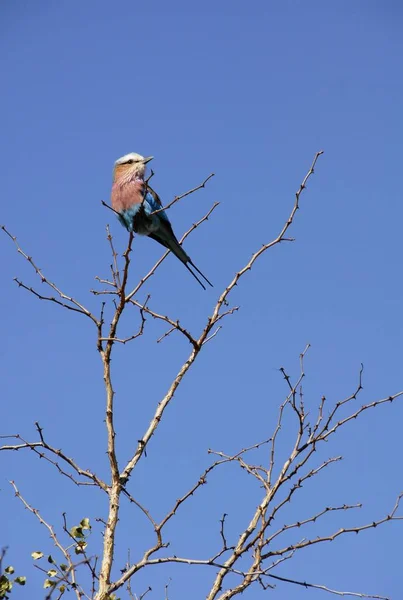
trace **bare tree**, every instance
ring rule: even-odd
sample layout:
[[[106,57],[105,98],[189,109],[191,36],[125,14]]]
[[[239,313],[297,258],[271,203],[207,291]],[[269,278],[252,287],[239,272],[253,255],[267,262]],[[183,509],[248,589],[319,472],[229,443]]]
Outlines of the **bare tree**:
[[[362,391],[362,367],[354,391],[329,407],[324,396],[316,410],[305,408],[303,385],[305,358],[309,345],[301,352],[299,376],[293,380],[284,367],[280,369],[286,388],[285,397],[280,406],[277,421],[265,439],[233,454],[209,449],[212,462],[166,512],[161,521],[154,518],[149,510],[131,493],[130,478],[146,451],[183,379],[204,348],[220,331],[223,321],[240,308],[230,303],[231,293],[258,259],[274,246],[294,240],[288,235],[300,205],[301,196],[322,152],[318,151],[296,194],[292,210],[276,238],[260,247],[230,281],[218,298],[201,331],[197,332],[185,328],[178,319],[160,312],[150,305],[150,295],[140,300],[140,292],[167,256],[167,251],[135,286],[128,285],[134,234],[129,234],[127,247],[120,258],[108,227],[107,237],[112,257],[110,278],[97,278],[104,289],[91,291],[94,295],[103,297],[98,314],[94,314],[82,303],[53,283],[21,247],[15,237],[3,225],[2,230],[14,244],[17,251],[30,265],[49,293],[41,292],[16,278],[17,285],[41,300],[50,302],[89,319],[96,331],[98,352],[102,363],[106,397],[105,418],[110,477],[105,481],[90,468],[84,467],[50,441],[39,423],[35,423],[36,440],[27,440],[19,434],[3,436],[2,451],[30,450],[78,486],[92,486],[103,494],[108,505],[107,520],[102,520],[103,544],[96,556],[86,550],[91,526],[89,518],[83,518],[79,524],[69,527],[65,513],[59,531],[47,522],[40,511],[34,508],[21,493],[15,482],[10,482],[18,499],[46,529],[58,553],[57,560],[49,554],[47,568],[40,566],[45,575],[46,598],[59,598],[69,593],[78,599],[113,600],[124,591],[129,599],[144,598],[151,590],[150,586],[138,597],[131,591],[138,573],[151,566],[177,564],[212,567],[212,579],[206,600],[229,600],[256,584],[264,590],[275,587],[277,582],[317,589],[337,595],[380,599],[384,596],[332,589],[324,584],[298,580],[292,576],[279,576],[277,567],[283,563],[291,564],[294,556],[308,547],[330,541],[342,536],[375,528],[387,522],[403,519],[398,512],[401,494],[386,515],[363,525],[342,528],[311,538],[309,526],[325,518],[329,513],[359,510],[361,503],[325,506],[308,517],[277,526],[284,509],[306,482],[342,458],[338,455],[315,463],[316,452],[342,428],[370,409],[391,403],[402,395],[402,391],[357,407],[356,401]],[[173,378],[165,394],[156,404],[148,426],[126,462],[118,457],[115,444],[114,405],[111,359],[115,347],[140,339],[149,317],[164,322],[167,329],[158,342],[174,333],[182,335],[190,344],[189,355]],[[207,481],[211,473],[232,463],[237,465],[257,482],[261,491],[258,507],[249,507],[250,516],[248,524],[240,528],[236,539],[229,539],[226,530],[226,513],[220,518],[219,542],[208,557],[170,555],[167,526],[178,512]],[[142,513],[154,532],[154,542],[144,547],[139,539],[135,554],[141,557],[132,561],[129,553],[126,567],[116,577],[115,550],[117,530],[124,525],[119,518],[120,505],[124,499]],[[295,430],[288,456],[284,459],[278,451],[278,440],[284,419],[288,412],[294,418]],[[125,338],[118,332],[124,312],[135,310],[139,316],[139,328]],[[209,219],[219,203],[215,203],[206,214],[183,235],[181,242]],[[198,186],[176,198],[166,206],[165,211],[183,198],[204,187],[212,174]],[[111,321],[105,322],[105,305],[110,298],[114,307]],[[39,566],[44,554],[35,550],[31,555]],[[252,460],[252,455],[260,452],[261,463]],[[299,530],[309,531],[307,537],[299,539]],[[166,584],[165,599],[170,592]],[[193,598],[202,596],[193,591]],[[85,568],[90,580],[83,575]]]

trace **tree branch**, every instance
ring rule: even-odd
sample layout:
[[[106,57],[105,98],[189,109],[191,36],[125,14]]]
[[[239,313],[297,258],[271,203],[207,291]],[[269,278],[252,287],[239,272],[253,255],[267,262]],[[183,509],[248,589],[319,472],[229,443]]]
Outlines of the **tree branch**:
[[[47,300],[53,302],[70,310],[83,314],[89,318],[98,326],[98,321],[92,313],[72,297],[65,294],[53,283],[46,278],[41,270],[34,262],[31,256],[28,256],[20,247],[16,237],[9,232],[4,225],[0,227],[12,241],[13,241],[18,253],[22,255],[28,262],[34,270],[41,280],[41,282],[45,284],[55,291],[63,300],[66,300],[74,306],[71,306],[52,297],[44,296],[35,291],[32,287],[27,286],[17,278],[14,279],[20,287],[22,287],[37,297],[42,300]]]
[[[184,193],[180,195],[175,197],[172,201],[165,206],[159,209],[152,212],[150,216],[157,214],[163,211],[167,211],[170,208],[180,200],[192,194],[200,189],[204,188],[206,184],[214,175],[214,173],[211,173],[201,184]]]

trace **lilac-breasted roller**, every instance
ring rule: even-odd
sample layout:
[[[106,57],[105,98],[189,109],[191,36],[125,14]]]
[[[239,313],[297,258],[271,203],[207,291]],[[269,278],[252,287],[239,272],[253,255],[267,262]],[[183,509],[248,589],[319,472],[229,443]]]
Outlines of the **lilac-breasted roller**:
[[[190,265],[195,269],[208,284],[212,286],[210,282],[196,266],[180,245],[173,231],[169,220],[165,211],[160,211],[162,204],[158,195],[144,180],[146,165],[153,157],[144,157],[136,153],[130,153],[116,160],[114,169],[111,199],[112,207],[118,215],[118,219],[125,228],[138,234],[149,236],[174,253],[176,257],[180,260],[204,289],[207,289],[195,273],[191,270]]]

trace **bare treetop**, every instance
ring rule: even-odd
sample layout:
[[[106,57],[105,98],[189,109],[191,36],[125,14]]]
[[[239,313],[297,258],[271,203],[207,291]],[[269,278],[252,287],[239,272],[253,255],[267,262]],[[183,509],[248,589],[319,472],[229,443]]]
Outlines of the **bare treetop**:
[[[366,412],[392,403],[403,395],[403,391],[356,405],[362,394],[363,366],[358,375],[358,385],[350,395],[330,405],[324,396],[316,408],[304,398],[305,358],[309,348],[309,343],[299,357],[299,375],[293,379],[284,366],[279,369],[286,389],[275,421],[265,439],[238,450],[235,454],[220,450],[208,449],[212,462],[158,519],[138,498],[132,487],[131,476],[146,453],[179,387],[207,343],[214,340],[228,317],[236,315],[239,307],[231,303],[231,295],[235,287],[243,283],[245,274],[274,246],[295,240],[288,235],[301,204],[302,195],[321,155],[321,151],[316,153],[309,169],[298,188],[289,214],[275,238],[258,248],[228,281],[215,299],[201,329],[183,324],[177,315],[167,315],[158,298],[154,300],[143,288],[149,279],[155,275],[168,253],[168,249],[149,271],[134,284],[131,280],[131,261],[135,231],[129,230],[127,245],[121,257],[107,225],[107,240],[111,254],[109,276],[96,278],[102,289],[91,289],[92,295],[102,297],[97,315],[90,311],[83,302],[51,281],[20,246],[15,236],[5,226],[1,227],[19,253],[30,265],[42,286],[41,292],[16,277],[16,283],[36,298],[53,303],[62,309],[85,316],[93,324],[97,350],[102,363],[106,400],[105,410],[106,444],[109,467],[108,481],[100,478],[89,465],[80,464],[35,422],[36,438],[32,441],[19,434],[1,436],[3,443],[0,450],[18,452],[29,450],[77,486],[86,486],[101,492],[108,505],[106,520],[98,519],[103,533],[102,549],[89,549],[91,528],[89,517],[71,527],[64,509],[60,528],[53,527],[23,496],[16,482],[11,482],[15,495],[46,530],[60,556],[51,570],[40,567],[46,574],[47,599],[59,598],[68,591],[79,600],[117,600],[126,588],[130,600],[152,597],[152,566],[172,564],[211,567],[211,581],[206,600],[230,600],[255,585],[266,591],[282,584],[319,590],[335,595],[386,600],[384,596],[338,590],[313,581],[303,581],[293,576],[292,557],[309,547],[334,541],[343,536],[360,533],[403,518],[399,513],[401,493],[386,513],[363,525],[326,530],[327,515],[360,511],[361,503],[336,503],[322,507],[303,518],[298,518],[298,499],[305,484],[342,459],[341,453],[316,462],[317,452],[348,423],[354,422]],[[169,343],[170,335],[181,335],[189,344],[188,356],[172,378],[166,392],[156,400],[143,434],[133,443],[130,456],[124,458],[117,453],[114,415],[114,385],[112,379],[112,355],[116,344],[132,347],[140,343],[150,319],[159,320],[166,329],[155,342]],[[250,506],[248,524],[239,524],[239,534],[231,536],[227,530],[227,512],[217,524],[217,543],[212,543],[209,556],[177,555],[169,551],[169,527],[179,512],[209,480],[211,473],[230,465],[236,465],[257,483],[260,496],[258,506]],[[121,502],[127,502],[145,518],[153,537],[151,545],[137,539],[135,552],[129,552],[126,567],[118,573],[116,569],[115,551],[119,527],[125,527],[120,518]],[[277,447],[286,414],[292,416],[294,427],[289,454],[284,461]],[[212,173],[203,182],[154,211],[151,216],[160,214],[204,187],[212,179]],[[179,245],[212,217],[218,206],[217,202],[179,239]],[[136,596],[137,573],[149,572],[150,585]],[[285,507],[294,502],[295,519],[284,524],[282,517]],[[129,311],[135,324],[128,332],[122,323],[122,316]],[[265,462],[259,465],[252,459],[258,449],[265,450]],[[323,524],[323,533],[313,537],[309,527],[314,523]],[[82,569],[86,569],[92,585],[87,588],[81,580]],[[107,301],[114,309],[108,323],[104,315]],[[280,565],[287,569],[288,576],[277,574]],[[41,561],[43,552],[34,552],[33,560]],[[169,600],[169,582],[164,589],[165,600]],[[192,590],[192,598],[202,598],[198,590]],[[155,597],[163,596],[160,590]]]

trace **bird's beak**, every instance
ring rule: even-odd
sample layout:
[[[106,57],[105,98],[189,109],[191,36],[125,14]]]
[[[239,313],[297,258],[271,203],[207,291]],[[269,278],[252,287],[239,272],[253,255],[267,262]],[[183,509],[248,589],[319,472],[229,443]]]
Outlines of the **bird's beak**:
[[[152,156],[148,156],[150,157],[147,157],[143,159],[143,163],[146,164],[151,161],[154,157]]]

